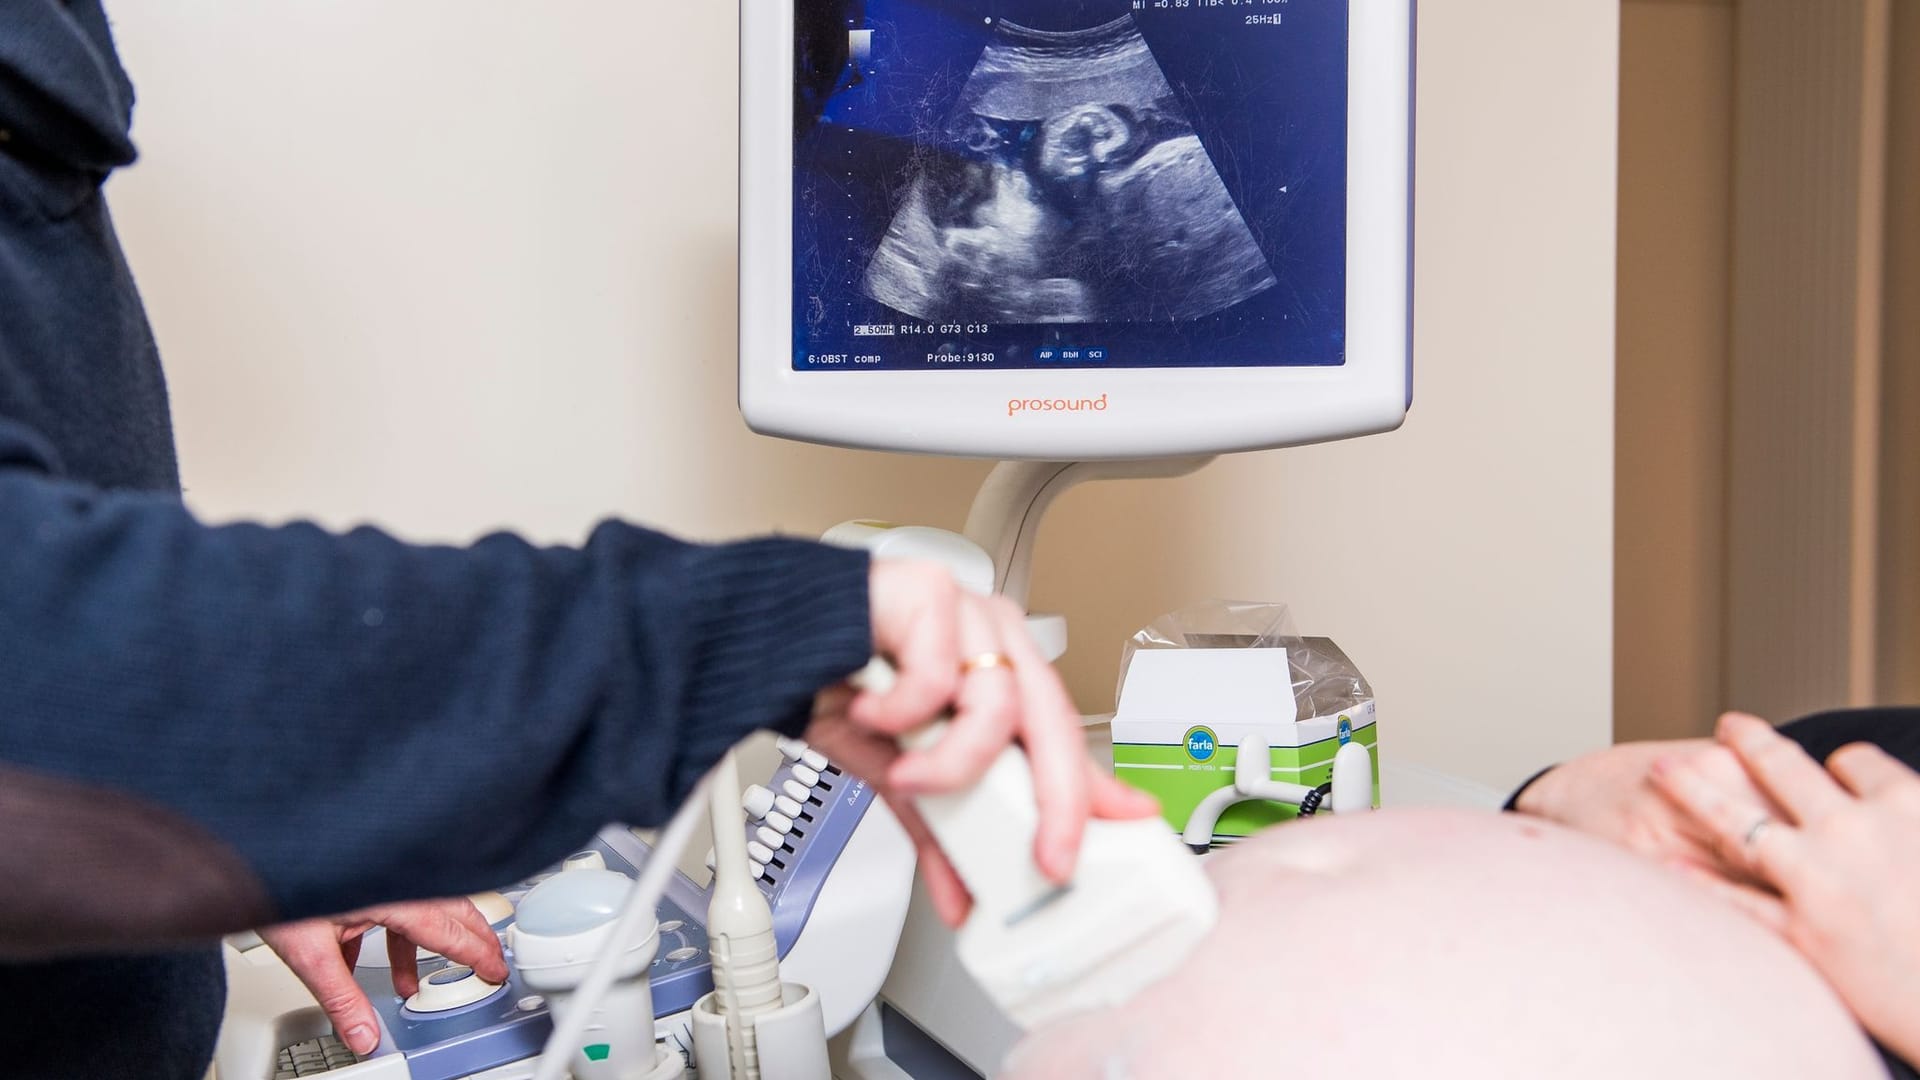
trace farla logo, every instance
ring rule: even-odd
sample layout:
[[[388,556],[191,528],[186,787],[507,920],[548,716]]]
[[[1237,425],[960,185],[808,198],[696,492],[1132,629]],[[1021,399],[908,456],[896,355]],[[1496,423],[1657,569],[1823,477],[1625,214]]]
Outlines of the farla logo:
[[[1185,752],[1190,759],[1197,763],[1207,763],[1215,756],[1218,747],[1216,734],[1206,727],[1200,726],[1192,729],[1187,733],[1185,740]]]

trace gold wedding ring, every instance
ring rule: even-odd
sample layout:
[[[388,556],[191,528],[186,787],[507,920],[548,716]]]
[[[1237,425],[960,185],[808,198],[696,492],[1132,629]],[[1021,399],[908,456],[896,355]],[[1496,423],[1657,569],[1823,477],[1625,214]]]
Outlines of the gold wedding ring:
[[[1004,654],[996,652],[980,653],[961,662],[960,669],[962,675],[970,675],[979,671],[998,668],[1011,669],[1013,665],[1010,659]]]

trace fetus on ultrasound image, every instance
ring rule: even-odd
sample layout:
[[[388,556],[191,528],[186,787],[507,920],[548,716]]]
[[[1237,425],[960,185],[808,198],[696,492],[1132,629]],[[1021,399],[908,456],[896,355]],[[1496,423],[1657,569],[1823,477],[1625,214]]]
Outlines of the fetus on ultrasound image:
[[[969,77],[952,118],[924,144],[910,168],[907,192],[864,277],[867,296],[918,319],[974,318],[1003,323],[1184,322],[1227,309],[1277,284],[1271,268],[1130,15],[1101,26],[1072,32],[1038,31],[1002,21]]]

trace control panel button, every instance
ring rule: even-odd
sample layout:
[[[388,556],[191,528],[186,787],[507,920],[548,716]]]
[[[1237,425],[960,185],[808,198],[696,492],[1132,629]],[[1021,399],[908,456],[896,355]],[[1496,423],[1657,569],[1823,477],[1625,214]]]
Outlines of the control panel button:
[[[749,816],[756,818],[763,818],[774,809],[777,797],[774,792],[762,785],[755,784],[747,788],[742,797],[742,807]]]
[[[809,799],[811,795],[810,788],[796,780],[788,780],[783,783],[782,789],[784,793],[797,802],[804,802]]]
[[[513,917],[514,909],[512,903],[507,897],[496,891],[472,894],[468,898],[491,926],[495,926]]]
[[[790,833],[794,826],[793,820],[785,815],[775,811],[771,811],[765,816],[766,826],[782,834]]]
[[[807,744],[800,740],[786,737],[776,738],[776,746],[788,762],[799,760],[808,750]]]
[[[762,826],[755,833],[756,840],[771,850],[777,850],[784,845],[784,838],[776,831],[770,827]]]
[[[823,754],[816,750],[808,749],[801,756],[800,760],[805,766],[818,772],[824,772],[829,766],[829,759]]]
[[[803,803],[787,795],[779,795],[775,801],[775,811],[791,819],[796,819],[800,817],[804,809]]]
[[[755,862],[752,866],[752,873],[753,879],[757,881],[762,880],[767,876],[768,872],[766,866]]]
[[[792,773],[795,779],[806,785],[810,788],[818,784],[820,780],[820,773],[804,764],[794,764],[792,768]]]
[[[754,861],[761,864],[769,863],[774,858],[774,849],[760,843],[756,840],[749,842],[747,846],[749,857]]]

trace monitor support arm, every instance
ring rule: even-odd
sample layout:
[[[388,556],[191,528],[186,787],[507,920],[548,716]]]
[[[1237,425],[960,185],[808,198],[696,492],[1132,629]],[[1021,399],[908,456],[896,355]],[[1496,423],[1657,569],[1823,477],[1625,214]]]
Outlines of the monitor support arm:
[[[1137,461],[1056,462],[1002,462],[991,472],[974,500],[965,525],[965,536],[980,546],[994,559],[996,591],[1026,609],[1030,591],[1033,555],[1043,515],[1058,496],[1075,485],[1088,480],[1172,478],[1190,475],[1214,460],[1211,456]]]

